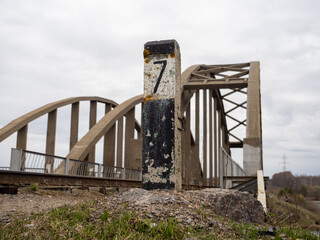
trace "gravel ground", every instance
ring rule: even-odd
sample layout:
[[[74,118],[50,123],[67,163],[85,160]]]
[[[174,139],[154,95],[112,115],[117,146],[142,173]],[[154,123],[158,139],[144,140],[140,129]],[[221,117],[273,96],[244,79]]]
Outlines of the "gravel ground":
[[[101,212],[105,209],[109,209],[111,212],[119,210],[122,211],[123,205],[128,202],[127,210],[136,211],[142,217],[147,217],[159,221],[165,220],[168,216],[176,219],[180,222],[191,226],[196,225],[202,226],[215,224],[214,218],[208,217],[204,222],[203,216],[209,216],[215,213],[221,216],[233,219],[236,221],[262,223],[264,220],[264,214],[262,206],[254,197],[247,193],[220,189],[205,189],[197,191],[185,191],[179,192],[172,190],[164,190],[148,191],[141,189],[131,189],[128,191],[115,191],[115,189],[109,189],[103,194],[97,191],[99,189],[81,190],[76,189],[69,192],[41,190],[33,191],[29,188],[20,188],[17,195],[0,194],[0,226],[9,223],[16,217],[27,217],[31,214],[50,210],[65,205],[74,205],[82,202],[96,200],[96,210]]]
[[[33,213],[37,213],[50,210],[64,205],[75,205],[82,202],[98,198],[104,198],[104,195],[96,191],[80,190],[76,189],[71,192],[47,190],[42,190],[40,189],[36,191],[31,190],[28,186],[25,188],[19,188],[18,193],[14,195],[6,194],[0,194],[0,226],[8,223],[14,219],[14,217],[26,217]]]

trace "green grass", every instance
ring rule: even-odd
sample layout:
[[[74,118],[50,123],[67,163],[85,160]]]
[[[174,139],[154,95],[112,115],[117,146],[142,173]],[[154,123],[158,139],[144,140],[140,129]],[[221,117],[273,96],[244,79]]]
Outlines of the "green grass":
[[[32,191],[37,191],[38,189],[37,185],[33,184],[32,185],[31,183],[30,188]]]
[[[267,216],[268,222],[274,226],[299,226],[303,228],[307,228],[309,226],[319,219],[319,213],[315,212],[312,212],[305,208],[301,205],[297,205],[286,201],[274,195],[270,194],[267,199],[267,204],[269,212],[268,211]]]
[[[259,231],[268,229],[266,227],[243,223],[239,223],[225,219],[219,216],[215,216],[215,220],[219,225],[211,227],[196,226],[192,227],[183,225],[179,223],[173,218],[168,217],[164,220],[160,221],[153,220],[146,217],[142,218],[137,212],[128,210],[124,203],[118,210],[96,208],[95,201],[74,206],[65,206],[52,210],[47,213],[31,215],[28,219],[17,219],[0,229],[0,239],[184,239],[194,237],[197,239],[259,239],[272,239],[268,236],[260,236]],[[294,239],[318,239],[309,232],[298,228],[282,227],[276,233],[275,239],[283,239],[287,238]],[[198,209],[199,213],[202,214],[202,209]]]
[[[185,239],[193,237],[197,239],[312,239],[319,239],[306,229],[317,218],[316,214],[308,212],[298,206],[283,201],[275,196],[268,196],[268,202],[269,212],[266,214],[267,218],[267,223],[260,225],[245,223],[239,223],[214,214],[211,208],[201,203],[194,211],[198,220],[195,225],[182,224],[172,216],[157,218],[158,217],[151,218],[136,210],[130,207],[128,203],[106,204],[95,200],[72,206],[66,205],[49,211],[45,213],[37,214],[32,213],[28,218],[23,218],[24,215],[17,215],[13,221],[5,226],[0,226],[0,239],[161,239]],[[266,231],[271,227],[278,227],[275,237],[261,235],[261,231]],[[303,216],[308,219],[299,219]]]
[[[139,218],[136,213],[127,211],[115,213],[111,216],[106,209],[101,213],[95,212],[92,204],[87,203],[73,207],[65,206],[52,210],[46,214],[33,215],[28,219],[17,219],[10,224],[0,229],[0,239],[67,239],[71,238],[76,239],[147,239],[153,238],[156,239],[182,239],[185,233],[185,229],[179,225],[175,220],[168,218],[166,221],[155,224],[147,218],[143,219]],[[33,223],[33,227],[24,227]]]

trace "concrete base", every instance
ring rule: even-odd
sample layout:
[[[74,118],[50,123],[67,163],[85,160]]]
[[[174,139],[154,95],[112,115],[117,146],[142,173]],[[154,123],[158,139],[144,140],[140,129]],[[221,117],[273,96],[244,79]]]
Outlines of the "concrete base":
[[[251,139],[245,138],[243,144],[243,165],[245,172],[247,176],[256,176],[257,172],[257,170],[262,170],[261,146],[260,139]]]

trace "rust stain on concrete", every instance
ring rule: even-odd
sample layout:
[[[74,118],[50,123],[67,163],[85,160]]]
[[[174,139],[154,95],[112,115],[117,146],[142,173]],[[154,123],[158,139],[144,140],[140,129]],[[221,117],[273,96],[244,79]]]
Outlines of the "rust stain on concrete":
[[[147,95],[144,99],[144,103],[145,105],[147,101],[148,102],[152,101],[152,96],[151,95]]]
[[[146,49],[145,48],[143,52],[144,58],[148,58],[148,57],[150,54],[149,50]]]

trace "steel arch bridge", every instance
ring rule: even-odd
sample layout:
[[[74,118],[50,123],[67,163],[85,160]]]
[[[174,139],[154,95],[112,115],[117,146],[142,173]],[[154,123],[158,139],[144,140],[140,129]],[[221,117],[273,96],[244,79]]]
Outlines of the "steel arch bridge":
[[[258,170],[263,170],[260,83],[260,67],[259,62],[249,62],[245,63],[214,65],[192,65],[181,74],[181,95],[175,97],[181,100],[180,116],[182,137],[181,146],[181,175],[183,183],[187,185],[198,185],[212,187],[232,187],[240,176],[247,177],[256,176]],[[89,163],[95,163],[95,146],[103,138],[103,165],[141,171],[142,167],[142,117],[136,117],[135,109],[140,106],[143,110],[146,99],[141,95],[131,98],[120,104],[108,99],[97,97],[73,97],[48,104],[22,116],[14,120],[0,130],[0,142],[4,140],[13,134],[17,132],[16,149],[27,150],[28,124],[42,116],[48,115],[47,132],[46,136],[45,165],[49,165],[49,172],[70,174],[72,169],[78,171],[75,164],[63,169],[61,164],[56,164],[47,157],[55,155],[57,114],[60,107],[71,105],[71,117],[69,141],[69,152],[64,159],[77,160]],[[78,138],[79,128],[79,104],[84,101],[90,101],[89,131],[80,139]],[[237,148],[243,149],[243,168],[231,158],[232,150]],[[105,104],[105,115],[97,122],[97,103]],[[24,161],[20,166],[21,171],[24,167]]]

